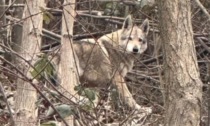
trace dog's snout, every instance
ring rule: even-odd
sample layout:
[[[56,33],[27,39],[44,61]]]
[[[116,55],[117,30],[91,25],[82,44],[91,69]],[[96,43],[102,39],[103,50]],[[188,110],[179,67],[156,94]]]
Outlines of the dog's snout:
[[[134,47],[133,50],[134,53],[138,53],[139,49],[136,47]]]

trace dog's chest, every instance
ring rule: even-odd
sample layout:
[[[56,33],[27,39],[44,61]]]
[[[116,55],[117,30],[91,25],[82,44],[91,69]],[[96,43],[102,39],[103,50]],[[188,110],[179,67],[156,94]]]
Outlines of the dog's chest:
[[[128,54],[121,52],[117,50],[111,50],[107,51],[109,52],[109,59],[112,64],[113,68],[113,70],[114,70],[118,71],[120,75],[124,77],[127,73],[128,72],[132,69],[134,61],[132,57]]]
[[[120,75],[124,77],[127,73],[127,72],[131,71],[131,70],[133,66],[134,60],[134,56],[133,54],[129,54],[126,52],[118,48],[114,47],[110,44],[108,43],[104,43],[104,45],[109,55],[109,59],[112,65],[114,70],[117,70],[120,74]]]

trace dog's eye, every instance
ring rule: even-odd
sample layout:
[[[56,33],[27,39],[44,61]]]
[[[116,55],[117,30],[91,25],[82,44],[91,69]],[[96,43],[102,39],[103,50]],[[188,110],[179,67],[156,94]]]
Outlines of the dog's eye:
[[[132,38],[130,37],[128,37],[128,40],[132,40]]]
[[[142,42],[142,40],[143,39],[139,38],[139,42]]]
[[[145,42],[147,41],[142,41],[143,44],[147,43]]]

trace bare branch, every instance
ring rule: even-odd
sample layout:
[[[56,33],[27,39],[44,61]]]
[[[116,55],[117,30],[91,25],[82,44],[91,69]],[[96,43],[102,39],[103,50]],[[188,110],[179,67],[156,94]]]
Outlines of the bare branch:
[[[194,0],[200,8],[205,14],[208,18],[208,21],[210,21],[210,15],[206,9],[199,0]]]

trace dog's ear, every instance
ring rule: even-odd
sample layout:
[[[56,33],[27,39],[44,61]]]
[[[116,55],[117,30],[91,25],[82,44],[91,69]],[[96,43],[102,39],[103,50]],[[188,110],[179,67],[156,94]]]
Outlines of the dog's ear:
[[[132,15],[128,15],[125,19],[124,24],[123,22],[123,27],[121,28],[126,29],[127,29],[131,28],[133,24],[131,16]]]
[[[149,31],[149,20],[147,19],[145,19],[140,27],[145,34],[147,35]]]

